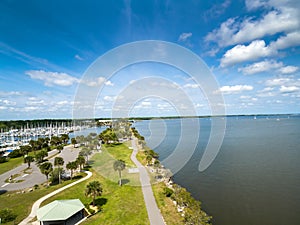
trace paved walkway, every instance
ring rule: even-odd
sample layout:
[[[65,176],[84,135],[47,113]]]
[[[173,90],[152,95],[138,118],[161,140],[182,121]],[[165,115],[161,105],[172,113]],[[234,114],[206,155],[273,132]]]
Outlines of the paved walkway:
[[[24,225],[33,224],[35,223],[30,223],[35,217],[38,209],[39,209],[41,203],[48,198],[49,198],[64,190],[77,184],[85,180],[89,179],[92,175],[92,173],[88,171],[84,171],[88,174],[85,177],[61,188],[53,192],[52,192],[36,201],[33,205],[32,208],[30,215],[22,221],[19,225]]]
[[[137,160],[136,155],[138,151],[136,144],[136,139],[132,139],[132,145],[133,151],[131,156],[131,160],[135,163],[139,170],[140,176],[140,181],[142,186],[142,190],[144,197],[144,199],[146,206],[150,223],[152,225],[165,225],[165,223],[158,207],[155,200],[150,182],[150,179],[147,171],[145,167]]]

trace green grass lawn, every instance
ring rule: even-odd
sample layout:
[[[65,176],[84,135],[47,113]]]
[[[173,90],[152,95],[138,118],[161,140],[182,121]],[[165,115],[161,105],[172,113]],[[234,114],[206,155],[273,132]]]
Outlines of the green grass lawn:
[[[23,164],[24,163],[24,159],[21,155],[21,157],[15,158],[10,158],[7,162],[3,163],[0,163],[0,174],[2,174],[15,168]],[[28,156],[29,155],[34,157],[35,155],[36,154],[42,150],[40,150],[35,152],[29,152]],[[55,154],[55,155],[50,158],[52,158],[56,156],[58,154]]]
[[[118,144],[116,145],[104,145],[104,150],[108,150],[107,151],[111,156],[111,157],[115,159],[115,160],[120,159],[125,161],[127,167],[135,167],[134,163],[131,161],[130,157],[132,153],[133,150],[128,148],[128,146],[124,144]]]
[[[98,180],[101,184],[103,188],[103,192],[102,196],[96,198],[96,202],[102,202],[102,210],[96,214],[87,219],[83,224],[94,225],[102,224],[109,225],[117,225],[121,224],[132,225],[140,224],[141,225],[145,225],[149,224],[148,219],[147,213],[141,189],[140,187],[136,187],[125,185],[120,187],[117,183],[103,177],[93,170],[90,170],[93,172],[93,176],[88,180],[81,183],[62,192],[43,202],[43,205],[49,203],[54,200],[63,199],[70,199],[77,198],[81,200],[85,205],[89,204],[93,201],[91,197],[86,197],[84,192],[87,184],[93,180]]]
[[[38,189],[31,192],[22,193],[12,192],[8,192],[0,194],[0,209],[7,208],[12,209],[15,215],[16,213],[17,217],[15,221],[15,222],[4,223],[8,225],[18,224],[20,222],[29,215],[32,206],[35,201],[47,194],[72,182],[70,179],[69,181],[65,181],[61,184],[53,186],[51,186],[47,188],[41,185],[40,184]]]
[[[120,159],[124,160],[126,164],[126,168],[122,171],[122,182],[126,185],[136,186],[140,186],[139,175],[138,173],[134,174],[128,172],[128,168],[136,167],[130,159],[131,154],[132,150],[127,147],[126,145],[122,144],[118,145],[112,146],[104,146],[101,153],[96,153],[91,160],[91,164],[95,171],[100,175],[116,183],[117,183],[119,178],[118,173],[118,172],[114,170],[113,166],[114,162],[118,159]]]
[[[20,158],[13,158],[9,159],[9,161],[4,163],[0,163],[0,174],[2,174],[15,168],[19,166],[23,163],[23,157],[18,157]]]

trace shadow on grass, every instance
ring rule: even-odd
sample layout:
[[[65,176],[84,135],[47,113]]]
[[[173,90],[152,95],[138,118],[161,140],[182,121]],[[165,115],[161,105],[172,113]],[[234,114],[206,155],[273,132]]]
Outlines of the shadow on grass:
[[[72,180],[80,179],[83,178],[83,175],[79,174],[81,175],[77,175],[72,178]]]
[[[0,190],[0,195],[1,195],[7,192],[7,190]]]
[[[122,179],[122,185],[125,185],[129,183],[131,181],[128,179]]]
[[[97,198],[96,200],[95,198],[95,203],[96,205],[101,207],[102,206],[106,204],[108,200],[106,199],[108,198]]]

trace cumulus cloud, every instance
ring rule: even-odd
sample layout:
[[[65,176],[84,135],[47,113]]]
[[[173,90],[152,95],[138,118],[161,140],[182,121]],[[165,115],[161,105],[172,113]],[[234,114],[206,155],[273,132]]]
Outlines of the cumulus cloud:
[[[290,74],[296,72],[298,69],[298,67],[294,66],[286,66],[279,69],[279,71],[283,74]]]
[[[29,76],[33,79],[39,80],[43,81],[46,86],[70,86],[78,82],[79,80],[76,78],[69,75],[65,73],[55,72],[49,72],[42,70],[29,70],[31,71],[26,71],[25,74]]]
[[[247,61],[252,61],[262,57],[266,57],[271,55],[274,54],[274,50],[268,46],[266,46],[265,41],[261,40],[257,40],[252,42],[248,45],[238,45],[227,51],[221,59],[221,67],[225,67],[228,66]]]
[[[264,72],[269,71],[273,69],[277,69],[283,66],[283,63],[281,62],[277,62],[273,60],[263,60],[265,61],[257,62],[255,63],[238,69],[238,71],[242,72],[247,75]]]
[[[258,62],[248,65],[244,67],[238,68],[238,72],[242,72],[247,75],[259,73],[274,70],[272,71],[276,71],[282,74],[290,74],[296,72],[298,69],[298,67],[294,66],[283,66],[285,65],[281,62],[278,62],[274,60],[263,60],[265,61]]]
[[[184,42],[185,41],[192,36],[192,33],[190,32],[188,33],[184,33],[180,34],[179,39],[178,37],[178,41],[180,41]]]
[[[247,85],[236,85],[232,86],[222,86],[219,90],[219,92],[221,92],[225,94],[237,93],[245,91],[249,91],[253,90],[253,86]]]
[[[11,101],[6,99],[0,99],[0,104],[8,106],[13,106],[17,104],[15,101]]]
[[[218,45],[222,47],[252,41],[263,37],[281,33],[287,34],[295,31],[299,29],[300,23],[299,14],[299,10],[291,4],[287,4],[294,1],[268,1],[250,0],[246,1],[246,5],[249,10],[253,10],[259,8],[263,6],[269,9],[270,11],[260,18],[250,17],[241,20],[237,18],[230,18],[226,21],[221,24],[220,27],[214,30],[208,34],[205,38],[206,41],[212,41],[218,43]]]
[[[109,80],[105,82],[105,85],[108,86],[114,86],[114,84]]]
[[[294,31],[296,32],[287,33],[289,34],[280,37],[275,41],[271,42],[270,47],[277,50],[285,49],[291,47],[300,45],[300,31]]]
[[[290,93],[299,91],[299,87],[295,86],[281,86],[280,88],[280,92],[283,93]]]
[[[277,78],[269,79],[265,82],[266,86],[280,86],[284,85],[289,84],[293,81],[291,78],[285,77],[280,77],[282,78]]]

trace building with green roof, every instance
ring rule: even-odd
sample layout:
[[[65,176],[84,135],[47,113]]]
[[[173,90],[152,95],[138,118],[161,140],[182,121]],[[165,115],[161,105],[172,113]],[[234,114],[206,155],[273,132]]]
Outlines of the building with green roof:
[[[85,208],[81,201],[78,199],[72,199],[68,200],[56,200],[38,209],[37,214],[37,219],[40,221],[40,225],[72,225],[76,224],[80,221],[85,217]]]

